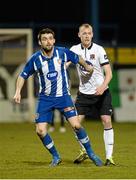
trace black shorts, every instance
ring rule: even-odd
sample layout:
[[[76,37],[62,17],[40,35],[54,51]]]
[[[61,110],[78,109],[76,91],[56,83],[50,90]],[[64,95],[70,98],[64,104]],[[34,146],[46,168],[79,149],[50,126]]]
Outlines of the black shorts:
[[[97,117],[100,117],[100,115],[109,115],[111,116],[113,111],[112,104],[112,99],[109,89],[107,89],[103,94],[99,96],[93,95],[87,95],[80,92],[78,92],[77,97],[75,103],[75,105],[77,109],[78,114],[80,115],[84,115],[88,116],[89,114],[93,116],[93,115]]]

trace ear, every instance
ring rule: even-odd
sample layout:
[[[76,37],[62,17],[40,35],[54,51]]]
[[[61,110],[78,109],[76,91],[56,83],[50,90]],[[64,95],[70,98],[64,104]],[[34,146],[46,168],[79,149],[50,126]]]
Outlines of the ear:
[[[38,43],[41,47],[41,41],[39,39]]]
[[[92,39],[93,37],[93,31],[92,33]]]
[[[81,37],[79,31],[78,34],[79,39]]]

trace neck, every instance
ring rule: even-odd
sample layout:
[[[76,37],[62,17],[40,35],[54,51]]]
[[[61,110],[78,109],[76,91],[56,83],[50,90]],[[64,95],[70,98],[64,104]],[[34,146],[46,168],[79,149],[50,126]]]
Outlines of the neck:
[[[92,42],[89,44],[83,44],[81,43],[84,48],[89,48],[91,46]]]
[[[42,54],[47,57],[51,57],[53,53],[54,48],[50,49],[52,50],[42,49]]]
[[[92,41],[91,43],[87,45],[88,44],[85,44],[81,43],[81,47],[84,49],[85,48],[86,49],[90,49],[92,46]]]

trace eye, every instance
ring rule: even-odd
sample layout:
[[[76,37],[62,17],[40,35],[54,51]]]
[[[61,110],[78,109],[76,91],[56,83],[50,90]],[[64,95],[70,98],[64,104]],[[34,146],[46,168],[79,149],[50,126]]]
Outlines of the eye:
[[[48,39],[44,37],[40,40],[45,41]]]

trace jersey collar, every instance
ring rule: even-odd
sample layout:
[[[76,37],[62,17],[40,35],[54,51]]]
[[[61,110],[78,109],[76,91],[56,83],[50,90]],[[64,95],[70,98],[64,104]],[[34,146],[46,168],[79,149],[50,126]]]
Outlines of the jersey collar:
[[[90,50],[93,45],[93,42],[91,42],[91,44],[88,48],[84,48],[82,44],[81,45],[81,49],[86,49]]]
[[[56,51],[56,50],[55,46],[54,46],[52,55],[49,57],[44,55],[42,50],[41,49],[41,54],[43,58],[44,62],[45,61],[51,60],[53,57],[57,56]]]

